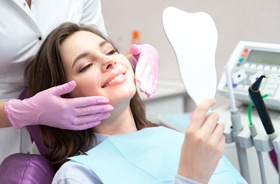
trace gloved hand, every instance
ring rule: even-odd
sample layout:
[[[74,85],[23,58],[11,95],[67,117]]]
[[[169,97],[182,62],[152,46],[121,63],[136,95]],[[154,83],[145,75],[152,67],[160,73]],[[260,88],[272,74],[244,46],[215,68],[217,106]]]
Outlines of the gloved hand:
[[[133,44],[132,46],[131,44],[130,51],[132,55],[131,60],[131,62],[132,66],[135,71],[135,77],[136,81],[139,85],[139,87],[140,91],[146,94],[148,98],[151,98],[155,92],[157,87],[158,81],[158,71],[159,61],[160,59],[159,54],[155,48],[148,44],[138,45]]]
[[[61,95],[66,94],[70,92],[76,87],[76,83],[72,80],[71,82],[45,90],[28,99],[21,100],[15,99],[8,101],[5,105],[5,112],[7,117],[15,128],[21,128],[28,125],[36,125],[40,124],[63,129],[76,130],[81,130],[90,128],[100,124],[100,120],[107,119],[110,115],[108,111],[114,110],[112,106],[108,104],[109,100],[107,98],[99,96],[88,97],[72,98],[62,98]]]

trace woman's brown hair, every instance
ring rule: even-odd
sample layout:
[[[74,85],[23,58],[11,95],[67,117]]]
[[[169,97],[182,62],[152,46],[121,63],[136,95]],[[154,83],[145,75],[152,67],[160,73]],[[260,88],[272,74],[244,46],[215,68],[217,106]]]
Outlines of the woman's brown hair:
[[[52,31],[44,41],[34,59],[27,67],[25,71],[25,81],[27,88],[28,94],[30,97],[41,91],[67,82],[62,60],[61,57],[61,45],[64,40],[74,33],[80,31],[86,31],[91,32],[110,42],[116,50],[117,48],[111,41],[95,28],[90,27],[73,23],[64,23]],[[45,145],[49,148],[49,152],[47,156],[50,161],[57,170],[67,159],[67,157],[73,156],[81,150],[88,150],[93,139],[94,135],[90,129],[78,131],[66,130],[40,125],[41,135]],[[138,130],[142,129],[142,128],[154,126],[155,125],[146,119],[144,104],[137,93],[136,93],[130,102],[131,110]],[[67,98],[67,94],[63,97]]]

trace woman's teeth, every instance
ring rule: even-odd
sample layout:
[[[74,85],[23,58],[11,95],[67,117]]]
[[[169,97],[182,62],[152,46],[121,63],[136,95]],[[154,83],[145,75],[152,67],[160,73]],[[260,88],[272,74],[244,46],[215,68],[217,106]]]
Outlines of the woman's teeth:
[[[114,78],[109,82],[103,86],[103,88],[108,87],[106,86],[112,85],[118,82],[119,82],[119,80],[125,75],[122,74],[120,74]]]

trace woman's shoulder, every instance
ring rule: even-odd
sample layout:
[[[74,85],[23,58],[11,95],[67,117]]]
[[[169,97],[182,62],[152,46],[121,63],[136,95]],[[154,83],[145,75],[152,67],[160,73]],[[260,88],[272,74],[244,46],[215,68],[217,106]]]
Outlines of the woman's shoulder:
[[[56,173],[52,182],[52,184],[77,184],[85,184],[83,183],[92,184],[97,184],[102,183],[98,177],[91,169],[86,166],[74,161],[69,161],[65,163],[64,163]]]

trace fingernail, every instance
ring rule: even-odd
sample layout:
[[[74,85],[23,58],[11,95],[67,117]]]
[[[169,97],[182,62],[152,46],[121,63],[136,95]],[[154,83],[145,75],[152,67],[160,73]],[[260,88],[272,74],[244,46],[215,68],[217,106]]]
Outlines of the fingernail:
[[[106,108],[106,111],[110,111],[114,110],[114,107],[110,105]]]
[[[98,100],[97,98],[97,103],[108,103],[109,101],[109,99],[103,98],[99,98]]]

